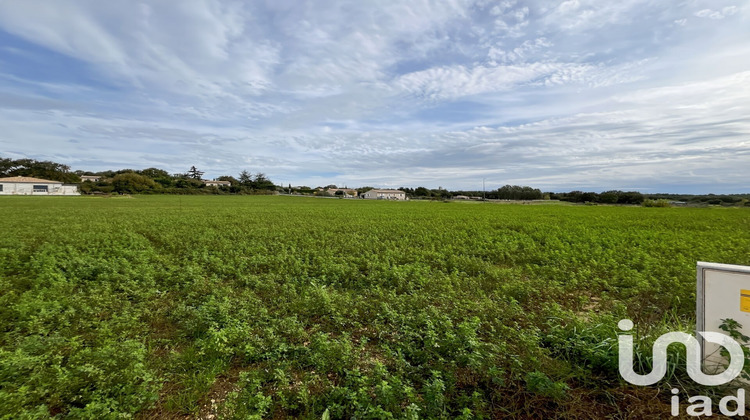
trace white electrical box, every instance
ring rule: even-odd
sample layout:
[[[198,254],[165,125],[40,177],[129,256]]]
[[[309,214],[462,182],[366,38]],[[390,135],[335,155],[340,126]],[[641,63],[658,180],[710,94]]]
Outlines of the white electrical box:
[[[750,266],[745,266],[713,263],[697,262],[697,331],[706,331],[726,333],[719,328],[723,319],[733,319],[743,326],[739,331],[746,336],[750,336]],[[725,360],[720,354],[720,348],[717,344],[705,342],[699,335],[698,339],[701,344],[702,358],[706,370],[710,371],[709,367],[720,365]]]

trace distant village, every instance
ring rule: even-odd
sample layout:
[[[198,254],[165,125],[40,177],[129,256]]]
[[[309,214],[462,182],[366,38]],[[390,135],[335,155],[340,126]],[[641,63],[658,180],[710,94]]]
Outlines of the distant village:
[[[528,186],[508,185],[486,190],[463,190],[453,191],[442,188],[433,189],[422,187],[379,188],[370,186],[355,188],[341,187],[334,185],[311,187],[305,186],[277,185],[262,173],[240,172],[237,177],[223,176],[211,180],[203,178],[204,172],[193,166],[184,173],[172,174],[157,168],[138,170],[129,169],[95,172],[73,171],[66,165],[48,161],[38,161],[31,159],[12,159],[0,157],[0,195],[49,195],[54,196],[132,194],[201,194],[288,195],[354,199],[405,201],[415,199],[483,201],[549,201],[553,200],[577,203],[600,204],[639,205],[659,207],[695,205],[733,206],[750,207],[750,194],[699,195],[687,194],[644,194],[640,192],[614,190],[599,192],[572,191],[568,192],[545,192]]]
[[[24,176],[6,177],[0,178],[0,195],[81,195],[79,187],[97,183],[110,183],[114,180],[108,180],[96,175],[85,175],[81,177],[81,182],[72,184],[59,181]],[[319,187],[305,195],[310,195],[330,197],[371,199],[380,200],[408,200],[406,194],[403,190],[389,189],[368,189],[361,193],[355,189],[333,187],[329,188]],[[223,180],[200,180],[204,187],[219,189],[228,189],[232,187],[232,182]],[[278,187],[274,193],[305,194],[298,191],[308,191],[309,187],[291,187],[287,190]]]

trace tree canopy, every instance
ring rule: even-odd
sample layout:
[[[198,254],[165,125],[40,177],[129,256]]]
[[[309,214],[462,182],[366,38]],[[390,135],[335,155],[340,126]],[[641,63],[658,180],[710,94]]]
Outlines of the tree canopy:
[[[12,177],[17,176],[32,177],[68,183],[78,183],[81,179],[76,173],[70,172],[70,166],[49,161],[39,161],[32,159],[19,159],[15,160],[8,158],[0,158],[0,177]]]

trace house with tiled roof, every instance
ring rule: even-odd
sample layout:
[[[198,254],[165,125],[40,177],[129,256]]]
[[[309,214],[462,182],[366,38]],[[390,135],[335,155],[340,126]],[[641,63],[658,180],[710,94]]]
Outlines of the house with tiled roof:
[[[17,177],[10,177],[0,178],[0,195],[80,195],[77,185],[71,184],[65,184],[59,181],[54,181],[31,177],[15,176]]]
[[[231,186],[231,182],[229,181],[215,180],[202,180],[204,185],[209,186],[222,187],[227,187]]]
[[[353,189],[345,188],[330,188],[326,190],[327,193],[333,196],[341,196],[345,198],[353,198],[357,197],[358,193],[357,190]]]

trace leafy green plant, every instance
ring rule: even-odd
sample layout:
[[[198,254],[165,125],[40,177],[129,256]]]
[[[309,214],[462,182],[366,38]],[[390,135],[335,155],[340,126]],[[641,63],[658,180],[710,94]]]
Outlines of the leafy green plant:
[[[565,398],[566,392],[569,388],[565,383],[552,381],[544,372],[534,371],[535,372],[530,372],[526,375],[525,380],[527,388],[530,392],[558,400]]]
[[[746,209],[676,208],[669,211],[607,206],[440,205],[433,201],[388,202],[259,196],[148,196],[123,199],[84,197],[2,197],[0,215],[4,222],[0,243],[0,418],[160,417],[213,414],[225,418],[321,418],[326,410],[331,418],[520,418],[535,415],[580,415],[581,406],[598,406],[597,414],[621,413],[618,403],[629,390],[619,380],[616,368],[616,320],[626,317],[637,322],[637,369],[648,370],[650,344],[662,331],[690,331],[694,320],[694,265],[697,259],[747,265],[750,239]],[[681,381],[683,373],[675,369],[665,382]],[[670,358],[682,357],[679,349],[670,351]]]
[[[740,343],[745,356],[743,371],[741,372],[740,377],[745,380],[750,380],[750,337],[741,333],[742,325],[734,319],[729,318],[727,319],[722,319],[719,328],[724,331],[733,339]],[[726,349],[722,348],[722,354],[725,358],[729,357]]]

